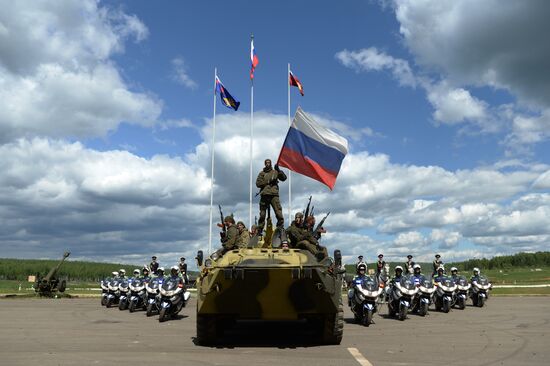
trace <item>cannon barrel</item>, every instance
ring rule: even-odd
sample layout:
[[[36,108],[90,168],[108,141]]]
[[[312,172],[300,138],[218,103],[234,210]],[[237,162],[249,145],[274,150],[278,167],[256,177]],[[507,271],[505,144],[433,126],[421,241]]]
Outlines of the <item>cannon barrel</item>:
[[[62,258],[56,266],[51,269],[48,273],[42,280],[45,281],[50,281],[57,273],[60,267],[64,261],[70,254],[70,252],[65,252]]]

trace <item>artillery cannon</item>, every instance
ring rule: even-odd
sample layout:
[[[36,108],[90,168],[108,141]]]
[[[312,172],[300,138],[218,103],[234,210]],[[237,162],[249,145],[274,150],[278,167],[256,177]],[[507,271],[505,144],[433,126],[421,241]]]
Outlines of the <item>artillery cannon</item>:
[[[58,281],[57,274],[61,266],[65,260],[70,254],[70,252],[65,252],[62,258],[56,266],[51,269],[45,277],[41,277],[37,276],[37,279],[34,287],[36,292],[41,296],[53,297],[56,292],[64,293],[66,287],[66,280]]]

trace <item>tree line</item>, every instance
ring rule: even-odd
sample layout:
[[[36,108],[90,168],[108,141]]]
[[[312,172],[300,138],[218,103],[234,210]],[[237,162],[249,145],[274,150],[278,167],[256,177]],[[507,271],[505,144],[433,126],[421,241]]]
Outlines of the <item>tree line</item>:
[[[525,253],[523,252],[512,255],[502,256],[497,256],[490,259],[482,258],[484,259],[470,259],[466,261],[454,264],[461,270],[471,270],[476,267],[482,269],[507,269],[515,267],[539,267],[550,266],[550,252],[546,251],[544,252],[531,253]]]

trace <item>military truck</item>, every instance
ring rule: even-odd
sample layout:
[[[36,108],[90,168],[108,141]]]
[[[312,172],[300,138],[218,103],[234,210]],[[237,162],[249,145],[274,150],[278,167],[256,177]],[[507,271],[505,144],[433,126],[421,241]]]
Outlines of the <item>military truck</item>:
[[[52,297],[58,292],[63,293],[66,288],[66,281],[64,280],[60,281],[57,276],[59,269],[65,260],[70,254],[70,252],[65,252],[59,263],[49,271],[47,275],[43,277],[37,276],[36,282],[34,286],[36,292],[41,296]]]
[[[283,248],[264,243],[261,247],[249,247],[232,250],[219,257],[215,254],[204,260],[202,250],[197,253],[197,261],[200,268],[200,274],[197,279],[197,342],[202,345],[214,344],[219,340],[228,324],[233,324],[236,320],[303,321],[317,327],[321,344],[340,344],[343,334],[343,320],[341,254],[337,249],[334,253],[334,259],[328,258],[320,261],[307,250]]]

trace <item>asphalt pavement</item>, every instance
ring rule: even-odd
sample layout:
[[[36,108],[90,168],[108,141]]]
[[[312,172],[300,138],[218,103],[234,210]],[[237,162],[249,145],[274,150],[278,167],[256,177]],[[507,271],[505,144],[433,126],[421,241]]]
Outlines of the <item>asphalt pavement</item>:
[[[101,307],[99,299],[0,299],[0,365],[150,365],[154,364],[199,365],[298,365],[303,366],[346,365],[548,365],[550,361],[550,344],[547,338],[550,330],[550,297],[492,297],[483,309],[467,306],[465,310],[452,310],[449,314],[438,313],[433,310],[425,318],[412,314],[404,321],[385,317],[386,307],[382,306],[380,314],[374,315],[375,324],[365,327],[353,323],[352,315],[347,308],[343,342],[337,346],[316,345],[313,334],[303,331],[301,324],[287,323],[263,323],[247,322],[240,324],[223,338],[222,346],[204,347],[195,344],[195,300],[191,300],[178,318],[161,324],[156,317],[147,318],[143,312],[132,313]]]

